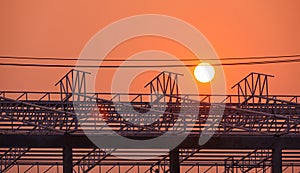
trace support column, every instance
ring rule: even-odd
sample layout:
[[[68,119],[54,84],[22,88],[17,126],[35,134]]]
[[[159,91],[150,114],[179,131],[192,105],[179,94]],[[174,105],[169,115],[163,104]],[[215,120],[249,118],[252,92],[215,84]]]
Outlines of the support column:
[[[272,173],[281,173],[282,171],[282,150],[279,146],[275,146],[272,150]]]
[[[179,154],[179,150],[180,149],[176,148],[172,150],[172,152],[171,150],[169,154],[170,160],[169,166],[170,170],[170,173],[180,173],[180,169]]]
[[[69,146],[65,146],[63,149],[63,172],[66,173],[72,173],[73,169],[72,154],[72,148]]]

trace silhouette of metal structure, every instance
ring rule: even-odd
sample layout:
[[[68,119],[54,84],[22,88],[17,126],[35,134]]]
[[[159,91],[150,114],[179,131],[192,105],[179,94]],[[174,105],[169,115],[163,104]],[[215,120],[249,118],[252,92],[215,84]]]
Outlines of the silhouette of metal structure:
[[[87,92],[86,79],[87,72],[76,70],[71,70],[55,84],[60,88],[60,92],[24,92],[4,91],[0,92],[0,172],[53,172],[78,173],[98,170],[125,172],[168,172],[172,173],[185,172],[222,172],[226,173],[243,172],[268,172],[277,173],[287,171],[293,172],[300,168],[300,96],[276,95],[269,95],[268,79],[274,76],[258,73],[251,73],[235,85],[232,89],[237,89],[237,95],[181,95],[177,84],[180,74],[169,72],[162,72],[146,85],[150,90],[150,94],[98,93],[91,94]],[[189,135],[178,147],[170,151],[154,145],[151,150],[134,146],[125,146],[121,148],[114,144],[101,148],[96,147],[87,137],[85,133],[95,134],[100,140],[102,135],[111,135],[112,140],[116,137],[111,134],[111,128],[119,135],[137,140],[155,138],[171,130],[179,130],[172,128],[177,121],[179,128],[191,130]],[[199,136],[205,128],[205,122],[210,121],[208,118],[210,107],[219,103],[212,103],[213,97],[226,98],[221,101],[225,110],[222,119],[215,129],[214,136],[205,144],[199,147],[198,142]],[[149,156],[163,152],[161,156],[146,160],[128,160],[116,157],[115,154],[139,158],[139,153]],[[148,118],[153,123],[149,124],[132,123],[127,118],[144,120]],[[148,116],[140,118],[140,113],[147,113],[151,107],[155,109]],[[189,110],[199,107],[199,113],[193,116]],[[101,123],[98,119],[100,115],[107,125],[100,128]],[[123,101],[123,95],[133,97],[132,101]],[[178,118],[180,108],[186,119]],[[93,115],[87,116],[86,112],[97,112]],[[192,100],[195,96],[199,97],[200,101]],[[74,104],[80,104],[82,109],[78,109]],[[169,136],[171,142],[177,135]],[[134,107],[135,112],[130,111],[128,107]],[[92,105],[90,101],[96,103],[96,107]],[[195,118],[195,125],[190,119]],[[79,123],[82,118],[85,123]],[[188,106],[182,107],[183,102]]]

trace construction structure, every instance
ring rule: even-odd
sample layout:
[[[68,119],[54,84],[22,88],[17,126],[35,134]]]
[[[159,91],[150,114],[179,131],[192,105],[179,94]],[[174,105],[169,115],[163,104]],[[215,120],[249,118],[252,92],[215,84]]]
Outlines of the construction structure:
[[[232,87],[238,91],[236,95],[191,95],[180,93],[178,88],[179,74],[168,72],[161,72],[145,86],[151,91],[147,94],[101,93],[88,93],[86,89],[86,71],[72,70],[55,84],[61,89],[57,92],[30,92],[0,91],[0,98],[0,172],[62,172],[66,173],[97,172],[168,172],[172,173],[187,172],[222,172],[226,173],[243,172],[270,172],[275,173],[300,171],[300,96],[278,95],[269,94],[269,78],[274,76],[257,73],[251,73]],[[175,132],[187,133],[185,139],[176,147],[169,151],[168,148],[154,144],[152,148],[144,148],[140,146],[124,145],[117,143],[103,144],[102,149],[96,146],[87,135],[92,135],[94,139],[99,140],[104,138],[112,141],[116,140],[121,136],[135,141],[153,139],[174,131],[165,137],[171,143],[179,136]],[[209,117],[211,107],[221,107],[223,111],[219,122],[208,128],[206,123],[214,120]],[[214,135],[203,145],[199,145],[199,136],[205,131]],[[145,160],[125,159],[117,156],[140,158],[141,154],[149,156],[159,156]],[[211,102],[217,97],[225,98],[218,103]],[[150,124],[142,124],[148,119],[152,120]],[[129,95],[132,101],[122,100]],[[194,109],[198,108],[197,114],[193,114]],[[192,98],[196,96],[201,100],[199,101]],[[131,107],[136,111],[129,111]],[[148,115],[141,118],[141,114]]]

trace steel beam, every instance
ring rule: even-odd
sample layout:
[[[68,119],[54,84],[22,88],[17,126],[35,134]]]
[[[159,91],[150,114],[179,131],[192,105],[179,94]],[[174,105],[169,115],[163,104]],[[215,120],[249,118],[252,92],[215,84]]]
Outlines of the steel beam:
[[[213,149],[253,149],[258,148],[267,149],[271,149],[273,144],[279,141],[284,148],[285,149],[300,149],[300,137],[290,136],[273,137],[269,136],[249,136],[245,135],[229,136],[224,135],[218,136],[213,136],[207,143],[202,146],[198,146],[198,135],[190,135],[178,146],[181,148],[190,148]],[[6,135],[2,134],[0,137],[0,147],[6,148],[11,147],[52,148],[63,147],[67,143],[74,148],[93,148],[97,147],[94,143],[90,141],[88,137],[84,135],[68,135],[70,136],[62,135],[51,135],[47,136],[37,135],[32,136],[16,135]],[[143,148],[143,146],[138,146],[123,144],[108,143],[106,144],[103,143],[103,148],[132,148],[136,149],[139,148]],[[107,136],[90,136],[97,140],[106,140],[111,141],[119,138],[116,136]],[[154,150],[155,149],[162,149],[166,146],[158,142],[154,142],[152,146]],[[150,137],[140,136],[135,136],[134,139],[137,140],[144,140],[151,139]],[[172,137],[167,137],[163,138],[167,141],[172,142],[176,141],[176,136]],[[123,136],[126,137],[133,137],[131,136]]]

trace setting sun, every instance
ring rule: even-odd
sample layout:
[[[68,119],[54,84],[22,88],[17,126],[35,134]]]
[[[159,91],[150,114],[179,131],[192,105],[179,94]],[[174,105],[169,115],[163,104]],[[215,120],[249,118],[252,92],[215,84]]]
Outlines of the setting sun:
[[[215,72],[214,68],[208,63],[201,63],[195,68],[194,73],[194,75],[197,80],[202,83],[207,83],[214,79]]]

